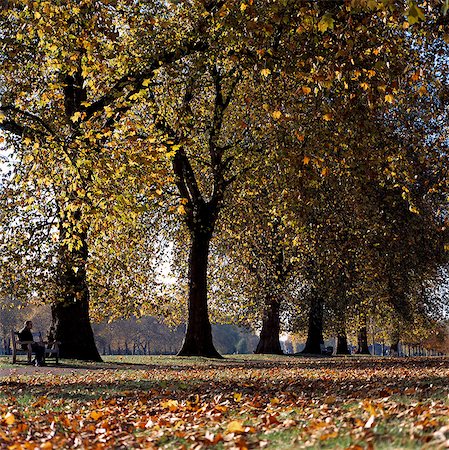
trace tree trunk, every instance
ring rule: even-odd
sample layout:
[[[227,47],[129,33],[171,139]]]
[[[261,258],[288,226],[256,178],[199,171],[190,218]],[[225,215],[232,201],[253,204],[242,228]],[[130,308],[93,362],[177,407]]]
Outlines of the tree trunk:
[[[359,329],[358,336],[358,343],[357,354],[363,354],[370,355],[369,349],[368,346],[368,341],[367,330],[366,326],[364,326]]]
[[[213,342],[211,325],[209,320],[207,300],[207,272],[209,248],[211,233],[203,230],[205,229],[199,226],[191,232],[191,246],[189,260],[189,271],[188,275],[189,281],[188,319],[186,332],[182,347],[177,356],[203,356],[208,357],[221,358],[221,356],[215,348]]]
[[[308,334],[306,343],[304,348],[301,353],[308,354],[321,354],[321,347],[324,343],[323,334],[323,314],[324,304],[321,298],[317,297],[312,299],[309,313]]]
[[[269,293],[266,298],[266,303],[263,318],[262,328],[259,341],[255,353],[258,354],[283,354],[279,340],[280,330],[280,304],[278,300],[271,295]]]
[[[51,304],[52,320],[55,331],[56,340],[61,342],[60,349],[60,357],[71,359],[102,361],[96,346],[89,316],[89,294],[86,277],[87,245],[85,236],[83,236],[81,249],[69,251],[65,246],[61,246],[60,257],[60,273],[58,278],[62,299]]]
[[[398,356],[399,354],[399,337],[398,337],[393,340],[392,341],[390,347],[390,355],[393,356]]]
[[[340,332],[337,338],[337,345],[336,354],[345,355],[349,355],[350,353],[348,346],[347,336],[345,332]]]
[[[85,298],[76,298],[72,296],[63,301],[55,303],[51,306],[53,323],[55,328],[56,340],[61,342],[60,349],[60,358],[100,361],[102,360],[95,345],[94,337],[89,318],[88,305],[88,300]]]

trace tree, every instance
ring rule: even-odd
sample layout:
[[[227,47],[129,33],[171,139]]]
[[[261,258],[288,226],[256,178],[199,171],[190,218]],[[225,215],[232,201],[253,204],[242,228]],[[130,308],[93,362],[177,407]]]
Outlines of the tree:
[[[87,282],[88,241],[93,219],[98,217],[97,210],[119,204],[123,209],[130,205],[130,196],[120,190],[121,186],[140,179],[132,176],[124,183],[124,175],[133,167],[155,162],[159,150],[152,148],[154,158],[143,158],[139,146],[127,147],[128,153],[118,151],[122,141],[137,134],[130,121],[124,118],[147,88],[156,70],[204,47],[195,33],[206,30],[207,20],[200,14],[215,12],[220,3],[211,2],[201,6],[189,15],[185,27],[171,27],[181,15],[186,18],[182,8],[171,4],[167,11],[162,5],[142,9],[134,3],[125,1],[112,5],[108,2],[90,1],[80,5],[77,1],[62,4],[41,1],[37,2],[10,2],[2,12],[2,44],[5,51],[2,63],[1,127],[9,141],[15,143],[17,151],[14,170],[22,171],[26,176],[13,178],[13,183],[20,183],[20,190],[29,194],[26,199],[29,207],[41,208],[37,196],[27,188],[30,183],[37,188],[51,186],[51,219],[47,229],[52,230],[58,261],[53,270],[53,279],[56,289],[51,299],[57,339],[63,342],[61,349],[62,356],[86,359],[99,359],[89,321],[89,292]],[[140,40],[133,26],[141,17],[163,17],[159,24],[155,19],[148,24],[146,38],[157,36],[144,59],[137,54],[133,45]],[[149,177],[142,181],[144,186],[153,186],[145,195],[149,195],[159,176],[148,170]],[[160,39],[164,41],[164,49],[157,48]]]

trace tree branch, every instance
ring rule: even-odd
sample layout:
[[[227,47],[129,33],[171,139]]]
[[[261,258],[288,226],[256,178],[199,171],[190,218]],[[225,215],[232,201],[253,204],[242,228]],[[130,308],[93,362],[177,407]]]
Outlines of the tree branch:
[[[51,127],[43,121],[40,117],[26,111],[21,110],[18,108],[11,105],[0,106],[0,111],[7,113],[11,112],[13,114],[20,115],[34,123],[40,126],[49,134],[54,136],[55,134]],[[10,130],[8,129],[7,131],[15,130],[16,132],[14,134],[22,135],[26,127],[17,122],[8,119],[0,123],[0,128],[6,130],[6,125],[4,124],[9,124]],[[38,131],[37,129],[33,131]]]

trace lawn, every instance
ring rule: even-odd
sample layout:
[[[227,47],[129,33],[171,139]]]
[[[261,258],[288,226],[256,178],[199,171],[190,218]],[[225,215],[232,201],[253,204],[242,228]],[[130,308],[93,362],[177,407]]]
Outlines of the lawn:
[[[63,361],[59,368],[52,366],[37,368],[10,364],[7,358],[0,358],[0,448],[27,449],[86,448],[90,449],[117,448],[253,448],[349,448],[353,449],[447,448],[449,436],[449,358],[317,358],[231,355],[222,360],[170,357],[109,357],[101,364]]]

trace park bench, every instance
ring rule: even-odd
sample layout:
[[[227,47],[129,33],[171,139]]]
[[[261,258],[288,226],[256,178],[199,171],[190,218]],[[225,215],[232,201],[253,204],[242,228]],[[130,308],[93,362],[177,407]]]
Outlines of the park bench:
[[[14,365],[17,361],[17,355],[27,355],[27,362],[31,365],[32,357],[32,350],[31,346],[33,342],[39,343],[45,346],[45,350],[44,359],[50,358],[54,358],[57,365],[59,362],[59,342],[55,341],[56,342],[48,343],[43,341],[41,332],[36,333],[32,333],[35,340],[33,341],[20,341],[18,335],[17,331],[12,330],[11,333],[12,357],[12,362]],[[22,348],[23,344],[27,346],[27,348]]]

